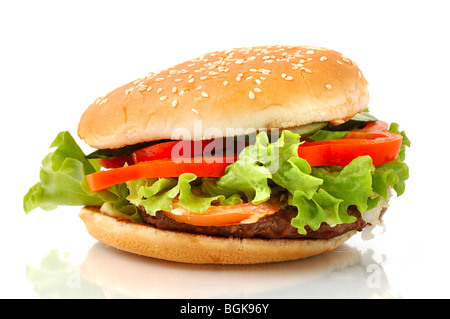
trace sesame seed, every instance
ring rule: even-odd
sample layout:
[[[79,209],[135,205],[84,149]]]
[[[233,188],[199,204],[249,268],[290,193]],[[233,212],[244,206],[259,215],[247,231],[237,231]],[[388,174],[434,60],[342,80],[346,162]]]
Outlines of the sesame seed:
[[[200,80],[204,80],[207,79],[207,76],[202,76],[201,75]]]
[[[229,85],[228,84],[228,81],[224,81],[223,84],[225,86]]]
[[[292,76],[289,76],[285,77],[285,81],[286,80],[290,81],[294,79],[293,78]]]
[[[197,110],[194,108],[190,109],[193,110],[191,111],[198,115],[199,114],[198,110]]]
[[[249,98],[251,99],[255,99],[255,95],[251,90],[249,93]]]
[[[167,98],[167,96],[161,96],[160,99],[162,101],[166,100]]]
[[[202,96],[207,98],[208,97],[210,96],[205,92],[201,92],[201,94]]]
[[[308,50],[307,49],[306,54],[314,54],[314,50]]]
[[[239,77],[238,75],[236,78],[237,81],[240,81],[241,79],[240,75]]]
[[[250,72],[257,72],[257,70],[253,68],[249,69]]]
[[[165,79],[163,78],[159,77],[161,78],[156,78],[155,81],[161,81]]]
[[[309,69],[305,68],[303,68],[304,71],[308,73],[312,73],[313,72]]]
[[[176,93],[177,91],[177,87],[173,87],[172,89],[172,93]]]
[[[172,101],[172,107],[176,107],[178,105],[178,101],[176,99]]]
[[[263,91],[259,88],[254,88],[254,91],[259,93]]]
[[[184,79],[178,78],[173,81],[178,82],[184,81],[182,80]]]
[[[148,93],[149,92],[153,89],[152,88],[150,85],[147,89]]]
[[[188,82],[191,83],[195,82],[194,81],[194,78],[190,78]]]
[[[324,86],[328,89],[331,89],[332,88],[331,84],[327,84]]]
[[[108,98],[106,98],[102,100],[99,104],[100,105],[108,102]]]
[[[202,88],[202,86],[199,86],[195,89],[197,90],[201,90]]]
[[[286,74],[284,73],[282,74],[281,75],[281,76],[283,79],[286,78]]]
[[[161,93],[163,89],[162,88],[158,88],[157,91],[157,93]]]
[[[362,76],[362,75],[360,71],[358,71],[358,75],[361,80]]]
[[[255,82],[259,85],[261,85],[262,82],[258,79],[256,79]]]
[[[320,56],[320,61],[326,61],[328,58],[326,56],[322,56],[321,58]]]
[[[341,65],[344,63],[339,60],[336,60],[338,64],[342,64]]]

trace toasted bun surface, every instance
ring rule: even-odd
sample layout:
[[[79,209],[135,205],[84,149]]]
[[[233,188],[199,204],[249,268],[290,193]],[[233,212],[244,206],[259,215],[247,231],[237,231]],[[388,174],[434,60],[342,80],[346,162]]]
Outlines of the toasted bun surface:
[[[369,98],[366,80],[355,63],[347,57],[335,51],[307,46],[262,46],[213,52],[171,67],[160,72],[153,73],[129,83],[96,100],[84,113],[79,124],[78,135],[94,148],[117,148],[142,142],[164,139],[204,139],[237,135],[235,129],[287,128],[311,123],[347,119],[367,108]],[[201,129],[194,130],[194,120],[201,120]],[[176,128],[184,128],[183,135],[173,134]]]
[[[101,213],[97,207],[84,207],[80,213],[80,217],[84,221],[88,231],[93,237],[109,246],[140,255],[173,261],[188,263],[207,264],[250,264],[276,262],[300,259],[332,251],[357,232],[352,231],[331,239],[325,240],[320,239],[312,240],[278,240],[223,238],[169,231],[155,228],[149,225],[133,223]]]

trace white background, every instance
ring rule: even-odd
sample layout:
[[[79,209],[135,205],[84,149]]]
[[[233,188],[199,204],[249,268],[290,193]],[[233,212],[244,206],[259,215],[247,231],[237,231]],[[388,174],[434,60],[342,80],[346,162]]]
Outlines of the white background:
[[[447,158],[450,74],[448,5],[447,1],[325,1],[248,1],[50,1],[0,1],[1,176],[0,267],[0,298],[129,297],[234,297],[238,298],[257,297],[279,298],[306,297],[375,298],[413,298],[450,297],[448,238],[450,214],[448,183],[449,177]],[[127,82],[206,52],[237,47],[264,44],[306,44],[329,47],[349,56],[356,61],[370,83],[370,110],[381,120],[400,123],[413,143],[407,155],[411,176],[404,196],[394,199],[385,217],[386,228],[378,228],[374,239],[364,242],[359,234],[334,253],[298,262],[247,267],[202,266],[183,265],[134,256],[106,248],[89,237],[77,215],[79,207],[63,207],[51,212],[36,210],[26,216],[22,209],[22,197],[38,179],[40,161],[47,154],[49,145],[59,131],[68,130],[75,136],[79,119],[84,109],[98,97]]]

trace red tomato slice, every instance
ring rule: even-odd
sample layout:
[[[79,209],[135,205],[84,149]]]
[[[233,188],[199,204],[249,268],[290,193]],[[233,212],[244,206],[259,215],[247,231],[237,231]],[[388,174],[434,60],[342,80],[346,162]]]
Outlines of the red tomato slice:
[[[171,154],[172,147],[178,142],[176,141],[171,141],[169,142],[165,142],[156,144],[139,150],[133,153],[132,157],[135,163],[144,162],[144,161],[164,159],[170,158]]]
[[[368,124],[363,128],[361,129],[357,129],[351,132],[351,133],[356,132],[365,132],[369,133],[378,132],[387,132],[389,127],[388,123],[387,123],[383,121],[376,121]]]
[[[135,163],[144,162],[154,160],[174,158],[190,158],[202,154],[205,145],[209,144],[212,140],[206,140],[204,141],[172,141],[160,143],[141,149],[133,153],[132,157]],[[191,152],[187,154],[179,154],[178,150],[188,150]]]
[[[298,151],[299,156],[307,161],[312,166],[322,166],[327,165],[346,166],[354,159],[360,156],[369,155],[372,159],[375,166],[380,165],[395,160],[397,157],[401,146],[402,136],[387,131],[388,126],[386,122],[377,121],[367,125],[365,128],[352,131],[345,135],[343,139],[335,139],[327,141],[322,141],[306,143],[300,145]]]
[[[126,157],[122,157],[107,159],[97,159],[98,162],[102,167],[110,169],[115,168],[123,167],[126,163],[129,165],[134,165],[133,157],[129,156],[124,156]]]
[[[100,171],[86,176],[87,181],[91,192],[96,192],[117,184],[128,181],[143,178],[179,177],[182,173],[192,173],[199,177],[219,177],[223,176],[227,166],[236,161],[236,156],[231,156],[222,158],[214,157],[198,157],[189,159],[187,162],[176,162],[171,159],[166,159],[144,162],[129,166],[110,170]]]
[[[210,158],[213,151],[217,154],[212,157],[222,158],[225,155],[239,154],[248,143],[232,140],[231,143],[233,148],[228,149],[230,146],[226,138],[218,138],[220,139],[192,141],[170,141],[157,144],[135,151],[132,155],[134,162],[137,163],[162,159],[174,159],[196,157],[202,155]]]
[[[258,204],[246,203],[229,206],[211,206],[203,213],[194,213],[178,205],[178,203],[174,202],[171,212],[162,212],[169,217],[180,222],[200,226],[218,226],[231,225],[243,223],[253,223],[261,218],[275,213],[280,210],[281,206],[269,200],[266,202]]]

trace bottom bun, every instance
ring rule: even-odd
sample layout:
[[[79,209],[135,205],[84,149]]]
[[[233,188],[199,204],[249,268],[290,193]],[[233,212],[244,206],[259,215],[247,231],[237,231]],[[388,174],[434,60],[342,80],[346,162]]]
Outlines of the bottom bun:
[[[83,207],[80,213],[80,217],[84,222],[90,235],[107,245],[122,250],[144,256],[179,262],[202,264],[253,264],[286,261],[309,257],[334,250],[357,232],[351,231],[339,236],[329,239],[246,239],[214,237],[198,234],[192,234],[158,229],[150,225],[135,223],[126,220],[120,219],[101,213],[98,207]]]

